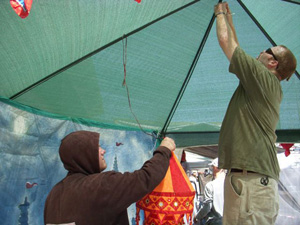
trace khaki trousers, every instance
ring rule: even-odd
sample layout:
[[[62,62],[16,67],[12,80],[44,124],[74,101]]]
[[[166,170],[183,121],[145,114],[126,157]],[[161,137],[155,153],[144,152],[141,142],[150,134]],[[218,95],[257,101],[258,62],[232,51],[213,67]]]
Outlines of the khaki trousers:
[[[236,173],[229,170],[226,176],[224,186],[224,202],[223,225],[274,225],[279,210],[279,206],[278,185],[277,181],[267,176],[256,173],[250,173],[245,171]]]

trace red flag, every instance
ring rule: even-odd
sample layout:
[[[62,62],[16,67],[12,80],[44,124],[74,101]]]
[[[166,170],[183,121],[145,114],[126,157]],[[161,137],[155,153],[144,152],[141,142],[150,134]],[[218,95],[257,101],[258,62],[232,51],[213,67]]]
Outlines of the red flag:
[[[295,144],[291,143],[283,143],[279,144],[285,149],[285,155],[286,157],[290,155],[290,148]]]

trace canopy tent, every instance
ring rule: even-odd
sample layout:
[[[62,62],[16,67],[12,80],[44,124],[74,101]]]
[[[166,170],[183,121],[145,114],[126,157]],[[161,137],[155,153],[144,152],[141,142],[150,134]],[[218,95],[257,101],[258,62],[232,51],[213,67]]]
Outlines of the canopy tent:
[[[1,1],[0,64],[1,71],[0,95],[3,101],[13,104],[20,104],[39,109],[41,113],[49,113],[61,115],[68,119],[80,118],[80,122],[111,126],[123,129],[142,129],[146,131],[155,131],[173,136],[178,146],[186,146],[217,143],[219,130],[230,98],[238,83],[234,75],[228,73],[229,63],[220,48],[216,39],[213,6],[219,2],[215,0],[192,1],[188,0],[173,1],[143,0],[139,3],[133,0],[121,1],[112,1],[108,0],[87,2],[80,0],[50,1],[42,0],[34,1],[28,18],[22,19],[15,14],[8,1]],[[300,1],[258,0],[229,0],[240,44],[250,55],[256,56],[264,49],[277,44],[284,44],[292,50],[300,63],[299,25]],[[281,108],[280,120],[277,129],[278,141],[293,142],[300,142],[299,74],[297,72],[289,82],[282,82],[284,96]],[[124,77],[124,66],[126,70],[126,83],[129,91],[122,84]]]
[[[1,0],[0,5],[0,41],[0,168],[1,177],[0,194],[0,217],[4,224],[42,224],[43,206],[48,192],[66,173],[60,161],[57,153],[60,141],[69,132],[80,129],[93,130],[101,133],[101,143],[107,150],[108,169],[123,171],[138,169],[146,159],[150,157],[157,142],[155,138],[143,134],[140,130],[150,133],[154,131],[174,137],[178,147],[217,144],[219,131],[229,100],[238,83],[237,79],[227,71],[229,63],[218,45],[216,38],[213,8],[218,0],[175,0],[171,1],[155,0],[141,0],[141,4],[133,0],[114,1],[110,0],[68,0],[60,1],[34,0],[28,17],[22,19],[12,10],[9,0]],[[264,49],[277,44],[284,44],[292,50],[300,63],[299,25],[300,1],[258,0],[228,0],[232,10],[240,44],[245,51],[255,57]],[[299,74],[297,72],[289,82],[282,82],[284,95],[277,132],[279,142],[300,142]],[[288,206],[299,206],[298,193],[291,182],[287,182],[292,186],[296,201],[286,196],[289,201]],[[295,177],[299,167],[293,164],[291,172]],[[298,224],[299,219],[294,216],[288,224]],[[129,208],[129,216],[134,222],[134,212]],[[126,71],[126,86],[122,86],[124,79],[124,67]],[[287,218],[291,215],[280,213]],[[117,147],[117,142],[123,144]]]

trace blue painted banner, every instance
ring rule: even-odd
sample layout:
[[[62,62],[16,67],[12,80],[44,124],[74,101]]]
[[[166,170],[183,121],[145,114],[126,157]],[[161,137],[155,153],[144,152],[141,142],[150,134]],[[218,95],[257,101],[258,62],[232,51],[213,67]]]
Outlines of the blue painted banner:
[[[121,172],[128,171],[133,171],[140,168],[145,161],[151,157],[157,141],[154,138],[139,131],[131,131],[108,129],[87,126],[68,120],[64,120],[47,117],[25,111],[0,101],[0,220],[2,225],[40,225],[44,223],[43,218],[44,203],[47,196],[52,187],[66,175],[66,171],[58,155],[58,151],[61,139],[68,134],[76,130],[86,130],[95,131],[100,133],[100,144],[106,151],[105,159],[106,159],[108,166],[107,170],[117,170]],[[135,210],[135,206],[133,205],[128,208],[129,220],[134,225]]]

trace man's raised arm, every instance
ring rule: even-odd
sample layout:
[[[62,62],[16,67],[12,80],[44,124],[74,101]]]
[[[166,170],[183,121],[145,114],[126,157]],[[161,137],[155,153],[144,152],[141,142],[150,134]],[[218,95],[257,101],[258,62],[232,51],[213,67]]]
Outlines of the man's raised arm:
[[[227,2],[223,2],[225,3],[220,3],[216,5],[215,4],[214,11],[216,17],[216,21],[217,35],[219,43],[224,53],[227,57],[230,62],[232,56],[235,49],[239,44],[237,38],[237,37],[233,23],[232,19],[232,15]]]

